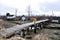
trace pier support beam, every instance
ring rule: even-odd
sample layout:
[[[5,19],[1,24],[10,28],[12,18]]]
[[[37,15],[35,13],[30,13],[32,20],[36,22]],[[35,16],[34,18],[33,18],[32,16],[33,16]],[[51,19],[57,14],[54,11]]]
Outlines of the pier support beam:
[[[25,30],[24,29],[20,31],[20,36],[24,38],[25,36]]]
[[[36,34],[37,25],[35,24],[31,26],[31,31]]]

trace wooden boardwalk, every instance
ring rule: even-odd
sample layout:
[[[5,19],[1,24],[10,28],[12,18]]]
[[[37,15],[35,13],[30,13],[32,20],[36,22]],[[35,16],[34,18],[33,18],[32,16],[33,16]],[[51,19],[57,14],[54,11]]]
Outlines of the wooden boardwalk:
[[[32,23],[21,24],[23,25],[17,25],[12,27],[0,32],[0,37],[10,37],[8,36],[12,35],[17,31],[21,30],[30,26],[30,25],[34,25],[34,22],[30,22]],[[36,24],[39,23],[44,22],[49,20],[47,19],[43,20],[41,20],[36,22]]]

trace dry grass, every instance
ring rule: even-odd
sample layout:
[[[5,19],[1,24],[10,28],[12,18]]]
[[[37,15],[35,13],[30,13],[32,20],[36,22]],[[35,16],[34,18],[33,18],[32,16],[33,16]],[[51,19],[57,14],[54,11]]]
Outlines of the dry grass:
[[[9,39],[6,40],[26,40],[18,35],[16,35],[14,36]]]
[[[8,40],[2,37],[0,37],[0,40]]]
[[[5,28],[9,28],[15,26],[17,24],[13,23],[9,22],[10,21],[5,21]]]
[[[5,29],[5,23],[1,18],[0,23],[0,31]]]
[[[37,35],[31,40],[48,40],[48,38],[47,34],[44,34],[42,33]]]
[[[15,26],[16,24],[6,21],[0,20],[0,31],[4,30],[11,27]]]

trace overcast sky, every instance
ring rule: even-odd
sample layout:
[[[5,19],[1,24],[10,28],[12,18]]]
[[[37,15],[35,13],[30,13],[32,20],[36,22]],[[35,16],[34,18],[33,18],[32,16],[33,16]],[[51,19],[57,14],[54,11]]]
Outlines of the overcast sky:
[[[2,14],[6,14],[6,12],[13,13],[14,14],[15,13],[15,9],[19,10],[18,11],[18,15],[24,15],[22,14],[27,15],[27,8],[30,4],[31,10],[33,10],[31,14],[34,15],[44,15],[42,14],[48,15],[52,15],[52,9],[54,14],[54,15],[59,16],[60,16],[60,0],[0,0],[0,13]]]

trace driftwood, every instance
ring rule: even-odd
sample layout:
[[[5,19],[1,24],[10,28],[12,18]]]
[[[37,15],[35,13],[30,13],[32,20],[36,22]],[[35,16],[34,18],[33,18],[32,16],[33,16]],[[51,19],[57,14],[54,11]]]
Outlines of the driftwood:
[[[32,23],[21,24],[23,25],[17,25],[7,29],[0,32],[0,37],[5,37],[5,38],[10,36],[16,33],[16,31],[18,31],[25,28],[29,27],[30,25],[34,25],[34,22],[30,22]],[[49,20],[47,19],[46,20],[42,20],[35,22],[38,23],[44,22]]]

